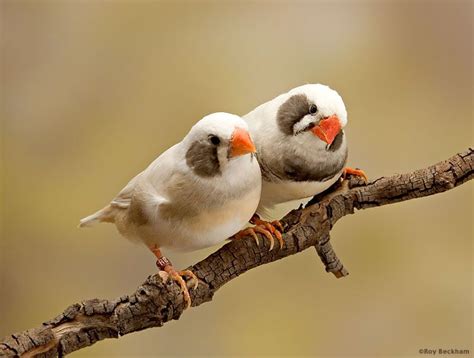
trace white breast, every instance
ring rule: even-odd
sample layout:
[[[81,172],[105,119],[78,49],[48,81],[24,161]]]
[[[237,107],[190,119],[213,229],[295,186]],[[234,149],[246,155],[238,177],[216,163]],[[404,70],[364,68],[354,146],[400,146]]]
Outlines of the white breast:
[[[192,185],[193,191],[198,191],[199,195],[192,197],[174,197],[173,200],[183,200],[185,205],[190,205],[201,208],[197,214],[183,215],[181,211],[173,212],[171,216],[160,215],[160,208],[149,208],[148,214],[151,219],[149,224],[134,228],[131,236],[148,245],[156,244],[160,248],[182,251],[191,251],[215,245],[222,242],[243,228],[256,211],[260,199],[261,187],[261,179],[260,170],[256,158],[236,158],[232,163],[233,167],[226,171],[212,183],[215,191],[209,190],[209,185],[205,188],[190,180],[183,181],[180,185]],[[211,195],[213,200],[207,201],[207,195]]]
[[[178,224],[164,221],[157,222],[154,237],[159,238],[159,242],[155,242],[162,248],[180,251],[191,251],[215,245],[222,242],[242,229],[255,212],[260,198],[260,187],[257,185],[254,190],[239,198],[228,202],[224,205],[218,208],[211,210],[206,210],[194,217],[182,221]]]
[[[268,216],[268,212],[272,209],[274,205],[290,201],[304,199],[318,194],[327,189],[336,182],[342,173],[342,172],[336,175],[330,180],[322,182],[299,182],[287,181],[271,182],[263,181],[261,199],[257,211],[260,215]]]

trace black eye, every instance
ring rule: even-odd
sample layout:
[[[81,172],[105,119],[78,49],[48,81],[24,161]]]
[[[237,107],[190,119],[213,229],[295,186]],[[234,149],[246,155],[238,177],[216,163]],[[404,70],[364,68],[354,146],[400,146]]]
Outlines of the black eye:
[[[220,138],[214,135],[210,135],[209,138],[210,142],[214,145],[216,145],[216,146],[220,144]]]
[[[309,109],[309,113],[312,114],[316,114],[318,109],[316,105],[315,104],[311,104],[310,108]]]

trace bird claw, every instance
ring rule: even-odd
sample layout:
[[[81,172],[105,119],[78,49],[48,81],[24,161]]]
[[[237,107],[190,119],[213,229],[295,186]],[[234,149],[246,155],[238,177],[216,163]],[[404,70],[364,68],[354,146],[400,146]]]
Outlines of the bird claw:
[[[198,287],[199,281],[195,274],[191,270],[186,270],[176,271],[173,266],[169,259],[163,256],[158,246],[156,245],[150,245],[149,248],[157,258],[156,264],[159,270],[158,274],[165,283],[171,278],[174,281],[178,283],[180,287],[183,294],[186,305],[185,309],[191,307],[191,297],[190,297],[186,282],[183,278],[183,276],[190,278],[190,281],[193,281],[193,291]]]
[[[164,283],[166,283],[167,282],[169,278],[169,274],[165,271],[160,270],[159,269],[158,274]]]
[[[280,232],[281,234],[284,230],[284,228],[282,224],[279,220],[275,220],[270,223],[275,227],[276,226]]]
[[[258,227],[259,226],[264,228],[272,234],[272,236],[275,236],[279,242],[280,246],[280,249],[282,249],[284,245],[284,243],[281,232],[283,232],[283,226],[280,221],[277,220],[270,222],[263,220],[261,220],[259,216],[256,214],[252,217],[251,222],[254,224]],[[273,248],[273,245],[270,247]]]
[[[344,168],[342,176],[343,179],[346,179],[347,176],[352,175],[359,177],[363,179],[365,184],[369,183],[368,182],[368,178],[364,171],[357,168],[354,169],[349,167],[345,167],[347,168]]]
[[[197,289],[198,285],[199,285],[199,281],[197,277],[192,271],[188,270],[183,270],[178,272],[180,276],[185,276],[189,278],[193,283],[192,288],[193,290]]]
[[[188,270],[177,271],[171,266],[167,266],[163,271],[169,275],[167,276],[177,283],[180,287],[181,292],[183,295],[186,305],[185,309],[190,308],[192,303],[188,288],[187,289],[187,284],[183,277],[184,276],[191,278],[191,280],[195,281],[193,286],[193,290],[197,288],[199,282],[196,276],[192,271]]]
[[[250,222],[256,226],[244,229],[234,235],[233,239],[240,239],[249,235],[253,237],[259,247],[260,243],[258,237],[255,233],[260,233],[268,239],[270,243],[269,252],[274,248],[275,238],[279,241],[280,249],[283,249],[284,243],[280,230],[283,231],[283,225],[278,221],[269,222],[262,220],[255,214],[250,221]]]
[[[273,249],[274,245],[274,238],[270,230],[260,225],[256,225],[251,229],[262,234],[270,241],[270,246],[269,251],[271,251]]]
[[[260,231],[254,227],[249,227],[240,231],[234,235],[231,239],[236,240],[241,239],[250,235],[255,241],[258,247],[260,244],[258,236],[257,237],[256,232],[260,232]],[[262,231],[261,233],[265,235],[269,233],[267,232],[263,233]]]

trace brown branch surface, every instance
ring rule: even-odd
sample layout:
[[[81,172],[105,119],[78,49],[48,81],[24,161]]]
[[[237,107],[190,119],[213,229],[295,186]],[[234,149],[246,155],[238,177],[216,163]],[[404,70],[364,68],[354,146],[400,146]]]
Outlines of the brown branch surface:
[[[355,178],[337,185],[324,194],[314,198],[306,207],[291,211],[281,220],[285,228],[283,237],[285,245],[282,249],[268,250],[268,242],[261,240],[264,245],[256,246],[252,238],[230,242],[208,257],[190,268],[200,280],[197,290],[190,290],[193,307],[212,300],[213,295],[221,286],[252,268],[278,260],[297,253],[314,246],[328,271],[339,277],[347,276],[347,271],[337,257],[329,241],[330,230],[339,219],[346,215],[354,213],[354,209],[364,209],[422,197],[444,192],[472,179],[474,172],[474,150],[470,147],[466,152],[457,154],[446,160],[426,168],[411,173],[379,178],[370,182],[366,185]],[[93,299],[73,304],[57,317],[42,324],[41,326],[8,336],[0,340],[0,356],[60,356],[91,345],[106,338],[115,338],[133,332],[153,327],[159,327],[170,320],[179,319],[184,309],[184,302],[178,286],[170,280],[164,281],[158,273],[148,277],[144,283],[133,293],[113,300]]]

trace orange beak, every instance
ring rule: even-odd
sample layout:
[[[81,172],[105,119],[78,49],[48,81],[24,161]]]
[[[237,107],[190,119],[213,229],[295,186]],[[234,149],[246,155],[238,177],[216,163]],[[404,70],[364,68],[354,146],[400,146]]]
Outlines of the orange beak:
[[[255,153],[256,149],[254,144],[251,139],[249,134],[246,130],[236,127],[232,135],[230,146],[230,157],[235,157],[243,155],[250,153]]]
[[[341,125],[339,119],[336,115],[332,115],[332,116],[322,119],[317,126],[313,127],[311,130],[314,134],[329,145],[331,145],[335,138],[341,130]]]

